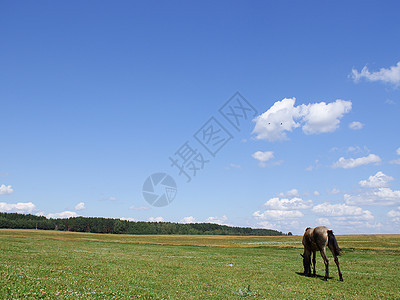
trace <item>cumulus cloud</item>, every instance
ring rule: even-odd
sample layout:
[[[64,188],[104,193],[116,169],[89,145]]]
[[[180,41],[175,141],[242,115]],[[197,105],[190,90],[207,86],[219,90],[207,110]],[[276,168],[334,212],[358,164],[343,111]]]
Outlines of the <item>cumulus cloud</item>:
[[[282,193],[282,192],[278,194],[280,198],[281,197],[296,197],[300,195],[298,190],[294,188],[295,189],[292,189],[286,192]]]
[[[164,218],[160,216],[158,217],[149,217],[147,220],[150,222],[164,222]]]
[[[372,231],[380,230],[383,224],[375,222],[375,219],[371,211],[362,209],[362,208],[357,206],[349,205],[342,203],[336,204],[326,203],[328,202],[313,206],[312,212],[320,216],[316,221],[318,225],[324,225],[331,226],[339,230],[351,233],[360,232],[370,233]]]
[[[135,219],[130,217],[126,218],[127,217],[121,217],[120,220],[125,221],[135,222]]]
[[[335,131],[339,126],[341,117],[352,109],[352,102],[338,99],[334,102],[329,103],[321,102],[317,103],[303,104],[299,106],[295,106],[295,98],[284,98],[283,100],[275,102],[267,111],[254,119],[256,124],[253,131],[256,135],[256,139],[260,139],[272,141],[283,140],[287,139],[287,132],[291,132],[294,128],[302,127],[304,134],[315,134],[331,132]]]
[[[400,158],[395,160],[390,161],[391,164],[396,164],[400,165]]]
[[[331,132],[335,131],[339,127],[340,121],[344,114],[350,112],[352,105],[351,101],[337,100],[334,102],[326,104],[325,102],[316,103],[307,105],[302,107],[302,114],[304,114],[305,125],[303,127],[303,131],[307,134],[314,134]]]
[[[295,103],[295,98],[284,98],[283,100],[275,102],[268,110],[259,116],[254,119],[256,123],[253,133],[257,134],[256,139],[265,139],[270,141],[283,140],[287,138],[286,131],[291,131],[295,128],[299,127],[300,123],[294,121],[300,117],[298,110],[294,105]]]
[[[399,164],[400,166],[400,158],[395,160],[390,161],[391,164]],[[400,155],[400,147],[396,150],[396,154],[399,155]]]
[[[347,169],[369,164],[373,163],[377,163],[381,161],[380,157],[374,154],[369,154],[368,156],[357,158],[356,159],[352,158],[345,159],[344,157],[340,157],[339,160],[332,165],[333,168],[342,168]]]
[[[86,209],[85,204],[84,202],[82,202],[78,203],[77,206],[76,204],[74,208],[77,212],[78,211]]]
[[[359,220],[370,220],[374,219],[371,212],[367,210],[363,210],[362,208],[355,206],[351,206],[343,203],[339,204],[331,204],[326,202],[321,204],[317,205],[312,208],[312,211],[318,215],[330,217],[351,217],[354,219],[355,216]]]
[[[116,201],[119,200],[115,197],[109,197],[108,200],[111,201]]]
[[[396,223],[400,223],[400,206],[396,209],[394,209],[388,212],[387,215],[390,219],[391,217],[391,221]]]
[[[331,224],[328,218],[318,218],[317,217],[316,222],[318,225],[327,226],[331,225]]]
[[[381,187],[376,189],[370,190],[365,190],[360,193],[355,195],[345,194],[344,197],[346,203],[353,205],[381,205],[385,206],[396,205],[400,204],[400,190],[393,190],[387,187]]]
[[[356,121],[353,122],[349,124],[349,128],[355,130],[359,130],[363,128],[364,126],[364,124],[360,122]]]
[[[3,184],[1,185],[0,186],[0,195],[8,195],[13,193],[14,191],[11,185],[7,185],[7,186]]]
[[[312,200],[304,200],[298,197],[295,197],[291,199],[284,198],[282,199],[276,197],[268,200],[264,205],[267,208],[274,210],[292,210],[307,209],[311,207],[312,207]]]
[[[226,221],[228,220],[227,216],[225,215],[221,216],[223,217],[214,216],[216,217],[209,217],[206,219],[206,223],[214,223],[222,225],[227,225]]]
[[[377,188],[378,187],[386,187],[390,181],[394,180],[394,178],[390,176],[384,174],[384,173],[380,171],[375,174],[376,175],[370,176],[367,180],[363,180],[359,181],[360,186],[363,187]]]
[[[264,167],[266,166],[266,162],[271,159],[274,158],[274,155],[272,151],[268,151],[264,152],[260,151],[258,151],[253,154],[252,153],[252,157],[259,161],[259,166]]]
[[[298,210],[267,210],[263,212],[257,211],[253,213],[253,217],[264,220],[267,219],[279,219],[296,218],[300,218],[304,216],[302,212]]]
[[[357,82],[363,78],[364,78],[369,81],[381,81],[385,83],[390,83],[396,85],[396,86],[400,84],[400,62],[398,62],[397,65],[392,66],[387,69],[388,68],[382,68],[378,71],[374,72],[369,71],[367,66],[364,66],[360,73],[356,69],[352,69],[352,71],[351,76],[355,83],[356,82]]]
[[[14,204],[7,203],[3,202],[0,202],[0,212],[15,213],[25,213],[29,214],[34,213],[37,211],[36,206],[31,202],[22,203],[22,202]]]
[[[340,190],[336,188],[332,188],[332,189],[327,191],[328,193],[334,195],[339,194],[342,192]]]
[[[53,213],[49,213],[47,216],[47,218],[57,219],[60,218],[67,218],[76,217],[80,216],[75,212],[71,211],[63,211],[65,212]]]
[[[281,220],[276,219],[271,222],[266,220],[261,220],[256,224],[259,226],[266,229],[270,229],[279,230],[285,232],[289,232],[289,231],[294,232],[299,229],[297,228],[302,228],[306,225],[300,224],[299,219],[294,218],[290,218],[288,219],[279,219]]]
[[[316,190],[313,192],[314,197],[315,196],[320,196],[320,192]]]
[[[256,223],[263,228],[267,229],[271,229],[278,230],[280,229],[280,226],[279,225],[275,223],[271,223],[267,221],[263,221]]]
[[[179,222],[188,224],[192,223],[196,223],[196,221],[194,217],[192,216],[187,216],[189,217],[185,217]]]

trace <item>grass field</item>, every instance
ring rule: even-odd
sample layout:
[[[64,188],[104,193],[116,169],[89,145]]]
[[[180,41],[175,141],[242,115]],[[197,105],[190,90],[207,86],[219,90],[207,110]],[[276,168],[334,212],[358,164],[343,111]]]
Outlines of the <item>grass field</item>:
[[[26,230],[11,230],[1,229],[0,234],[0,299],[109,299],[113,298],[176,299],[237,299],[241,298],[280,299],[400,299],[400,235],[364,235],[336,236],[340,246],[344,250],[340,260],[344,282],[338,281],[337,270],[332,258],[330,266],[331,279],[326,282],[322,281],[324,270],[322,259],[317,257],[317,277],[302,277],[301,237],[240,237],[218,236],[146,236],[116,235]]]

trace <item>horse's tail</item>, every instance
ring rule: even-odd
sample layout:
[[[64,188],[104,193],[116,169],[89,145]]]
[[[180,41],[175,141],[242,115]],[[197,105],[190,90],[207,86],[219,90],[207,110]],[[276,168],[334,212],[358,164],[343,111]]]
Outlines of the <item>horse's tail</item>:
[[[328,245],[332,252],[334,252],[335,255],[338,256],[340,255],[341,250],[338,245],[337,241],[334,235],[332,230],[328,230]]]

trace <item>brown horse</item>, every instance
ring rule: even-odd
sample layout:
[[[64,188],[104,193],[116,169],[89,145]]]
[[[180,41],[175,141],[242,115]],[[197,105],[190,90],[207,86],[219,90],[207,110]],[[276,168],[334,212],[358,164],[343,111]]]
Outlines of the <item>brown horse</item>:
[[[329,261],[326,255],[326,247],[328,246],[332,253],[336,264],[338,269],[339,276],[339,280],[343,282],[342,274],[339,267],[339,261],[337,256],[339,256],[341,250],[339,247],[335,237],[333,231],[324,226],[317,226],[319,227],[312,228],[308,227],[305,231],[302,242],[304,246],[304,254],[300,254],[303,258],[304,274],[310,277],[311,273],[311,253],[314,255],[312,260],[313,266],[313,275],[315,276],[316,272],[315,267],[316,261],[315,257],[316,251],[320,251],[322,257],[324,261],[325,267],[325,275],[323,280],[326,281],[329,276]]]

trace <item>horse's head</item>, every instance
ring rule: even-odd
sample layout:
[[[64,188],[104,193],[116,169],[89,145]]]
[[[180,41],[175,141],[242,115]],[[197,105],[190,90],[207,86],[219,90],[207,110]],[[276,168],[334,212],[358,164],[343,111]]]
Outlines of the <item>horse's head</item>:
[[[311,254],[305,252],[303,253],[305,254],[300,254],[303,258],[303,260],[304,274],[309,276],[310,274],[311,276]]]

